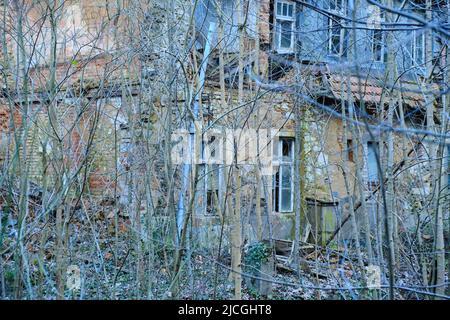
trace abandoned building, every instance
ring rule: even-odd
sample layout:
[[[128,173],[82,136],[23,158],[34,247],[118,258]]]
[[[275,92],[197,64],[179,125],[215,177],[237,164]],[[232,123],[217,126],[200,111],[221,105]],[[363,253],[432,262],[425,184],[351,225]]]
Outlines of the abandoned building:
[[[380,223],[380,174],[376,158],[384,159],[388,133],[394,136],[394,170],[397,175],[397,191],[406,193],[397,204],[402,228],[407,229],[415,193],[421,192],[419,186],[430,183],[419,165],[409,170],[407,166],[424,156],[428,147],[420,133],[431,125],[438,126],[442,103],[438,97],[442,89],[444,56],[439,37],[420,28],[394,32],[395,45],[390,44],[392,55],[387,52],[386,12],[365,0],[354,13],[348,0],[293,1],[289,0],[249,0],[243,8],[236,0],[199,1],[195,9],[193,30],[179,28],[171,37],[157,37],[165,31],[164,16],[171,15],[188,26],[189,15],[181,8],[167,7],[164,2],[148,8],[138,8],[123,0],[124,9],[140,14],[140,25],[122,18],[108,1],[82,1],[66,1],[53,22],[38,20],[46,6],[37,4],[16,10],[27,10],[27,25],[34,31],[20,34],[20,30],[10,30],[0,54],[0,84],[1,162],[7,166],[11,157],[20,156],[24,167],[7,167],[6,171],[23,170],[29,172],[29,184],[42,189],[60,188],[67,197],[88,191],[94,200],[112,199],[121,203],[132,203],[137,212],[151,203],[155,211],[163,215],[167,212],[164,203],[168,186],[161,183],[168,167],[157,158],[170,153],[170,132],[180,128],[192,130],[189,119],[200,122],[205,132],[194,134],[208,136],[207,142],[216,139],[208,130],[218,132],[224,128],[270,130],[277,132],[270,146],[273,157],[271,177],[258,175],[254,166],[243,168],[242,176],[243,223],[249,225],[244,236],[250,241],[257,236],[255,210],[261,210],[263,218],[263,238],[292,240],[294,236],[295,198],[294,172],[296,160],[301,159],[302,217],[302,240],[324,244],[337,234],[340,239],[352,238],[352,233],[346,221],[352,205],[357,213],[363,201],[368,211],[371,225]],[[219,164],[197,164],[201,173],[195,184],[196,193],[192,223],[207,246],[220,236],[220,205],[226,195],[226,167]],[[174,205],[188,210],[189,204],[183,193],[193,185],[183,184],[183,165],[173,164],[175,179]],[[402,2],[407,10],[424,17],[430,13],[412,0]],[[388,63],[396,65],[395,83],[386,84],[385,74]],[[296,132],[295,105],[301,109],[301,133]],[[13,135],[26,135],[25,143],[16,149]],[[62,167],[48,166],[57,156],[66,158]],[[8,76],[8,68],[21,70],[16,80]],[[150,183],[139,173],[150,169],[153,175]],[[364,182],[362,190],[358,190],[354,182],[360,174]],[[44,200],[50,206],[56,193],[49,192]],[[418,23],[403,17],[395,17],[397,23]],[[387,111],[390,102],[396,105],[395,113],[388,116]],[[195,32],[195,41],[186,43],[188,32]],[[143,136],[150,137],[151,146],[140,143]],[[180,53],[177,57],[166,55],[168,48]],[[121,45],[126,42],[132,45],[132,50],[125,51]],[[146,185],[155,186],[148,199]],[[258,111],[256,116],[247,117],[249,109]],[[356,16],[353,20],[343,19],[351,12]],[[161,89],[158,84],[177,79]],[[1,187],[6,189],[9,182],[0,180]],[[134,202],[132,194],[139,194],[141,200]],[[13,28],[8,22],[9,9],[4,27]],[[55,39],[54,29],[59,29],[59,38]],[[17,34],[22,37],[18,45]]]

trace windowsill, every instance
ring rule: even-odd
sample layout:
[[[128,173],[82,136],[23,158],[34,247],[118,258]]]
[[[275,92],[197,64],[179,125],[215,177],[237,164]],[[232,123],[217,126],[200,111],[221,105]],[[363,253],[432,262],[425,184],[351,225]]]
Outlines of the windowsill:
[[[290,215],[294,214],[294,211],[285,212],[273,211],[272,210],[272,214],[288,215]]]
[[[294,54],[294,50],[292,49],[275,49],[275,52],[278,54]]]

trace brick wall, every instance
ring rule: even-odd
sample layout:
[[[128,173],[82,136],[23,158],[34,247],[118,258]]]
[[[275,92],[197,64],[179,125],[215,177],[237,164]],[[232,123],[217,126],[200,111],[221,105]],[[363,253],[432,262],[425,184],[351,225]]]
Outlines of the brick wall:
[[[58,93],[57,98],[58,102],[50,102],[46,99],[49,80],[52,74],[49,67],[50,55],[50,27],[47,23],[41,26],[39,22],[46,8],[38,1],[29,6],[25,27],[37,32],[28,32],[31,38],[26,41],[36,41],[36,50],[41,50],[32,59],[28,75],[29,79],[29,90],[33,93],[28,96],[28,101],[33,101],[27,121],[30,125],[26,139],[28,154],[27,159],[31,180],[41,183],[44,172],[51,182],[55,173],[51,168],[43,168],[44,157],[51,159],[52,153],[45,154],[45,146],[51,147],[52,129],[49,123],[48,105],[57,103],[57,122],[52,125],[60,129],[64,140],[64,162],[68,164],[70,170],[75,170],[88,146],[88,132],[91,127],[98,99],[110,94],[110,88],[125,83],[133,83],[139,74],[139,66],[137,60],[116,54],[113,50],[116,41],[122,36],[120,28],[121,22],[117,19],[111,19],[116,13],[115,2],[104,0],[68,0],[59,11],[61,15],[57,28],[58,41],[57,52],[57,62],[55,75]],[[111,170],[114,166],[112,160],[114,151],[112,137],[111,121],[105,113],[101,113],[93,143],[95,147],[92,152],[92,173],[88,180],[95,191],[111,187]],[[8,108],[0,102],[0,147],[0,154],[5,154],[5,149],[14,147],[5,145],[6,135],[11,129],[8,124],[10,117]],[[12,61],[16,61],[13,55],[16,43],[9,37],[8,48],[11,54]],[[74,94],[80,98],[74,105],[68,105],[63,102]],[[20,112],[17,110],[16,129],[21,130]],[[16,96],[13,90],[15,79],[11,79],[9,96]],[[5,71],[3,64],[6,60],[0,55],[0,67]],[[9,70],[10,79],[16,77],[16,72]],[[0,77],[0,87],[3,87],[3,77]],[[33,29],[42,27],[41,32]],[[85,115],[79,115],[82,109]],[[76,42],[71,40],[76,37]],[[70,130],[64,134],[64,130]]]

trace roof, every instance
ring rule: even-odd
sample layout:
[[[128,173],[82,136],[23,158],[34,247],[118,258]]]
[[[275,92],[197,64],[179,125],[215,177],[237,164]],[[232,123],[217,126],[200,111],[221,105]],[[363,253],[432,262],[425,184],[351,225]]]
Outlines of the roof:
[[[386,99],[390,95],[391,88],[387,87],[383,81],[379,79],[371,78],[372,79],[353,76],[341,76],[343,75],[329,73],[326,78],[327,78],[333,95],[338,99],[340,98],[343,93],[346,98],[349,84],[352,96],[355,101],[363,101],[375,104],[381,103],[382,99]],[[439,92],[439,88],[437,84],[417,84],[415,83],[402,81],[396,86],[394,86],[393,95],[395,96],[400,93],[404,103],[412,107],[416,107],[425,106],[427,97],[431,97],[433,101]]]
[[[370,104],[378,104],[382,102],[382,99],[387,102],[387,98],[391,90],[386,84],[386,82],[383,78],[384,75],[365,74],[361,76],[352,75],[339,73],[331,71],[328,66],[308,66],[300,68],[301,75],[305,80],[306,87],[309,94],[325,96],[339,100],[341,97],[348,98],[347,94],[348,84],[350,84],[351,93],[354,101],[363,101]],[[403,79],[394,85],[393,96],[401,95],[403,103],[413,108],[426,106],[427,98],[433,100],[440,94],[439,85],[435,83],[418,83]],[[279,81],[287,85],[291,85],[296,83],[295,68],[291,68]]]

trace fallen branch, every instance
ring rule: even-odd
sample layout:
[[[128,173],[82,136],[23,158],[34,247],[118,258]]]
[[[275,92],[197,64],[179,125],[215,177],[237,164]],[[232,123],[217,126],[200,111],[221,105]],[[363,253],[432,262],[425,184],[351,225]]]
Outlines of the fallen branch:
[[[344,218],[340,224],[335,230],[326,243],[325,246],[328,246],[334,239],[339,232],[348,221],[351,217],[350,213],[349,215],[348,215]],[[364,200],[364,201],[368,201],[370,199],[375,196],[375,194],[379,191],[381,187],[381,183],[378,183],[374,189],[371,192]],[[404,159],[401,161],[394,167],[393,174],[394,175],[400,171],[404,166],[407,162],[406,159]],[[417,146],[421,144],[425,136],[421,138],[421,140],[415,143],[414,147],[410,150],[409,151],[407,155],[407,158],[415,151]],[[362,206],[362,203],[359,199],[354,205],[353,213],[354,211],[357,215],[357,211]],[[386,178],[383,183],[385,184],[388,182],[388,178]]]

